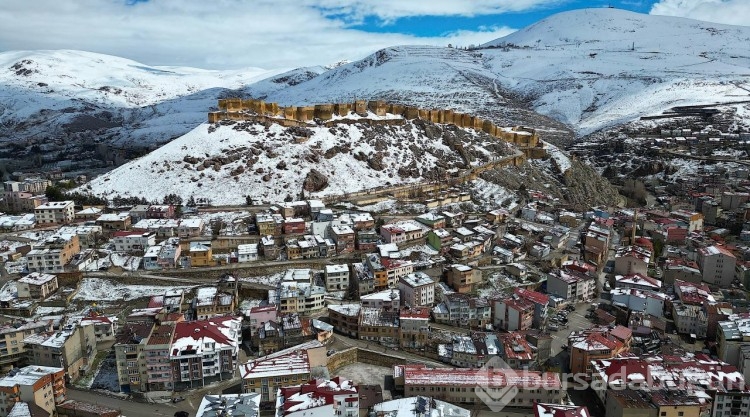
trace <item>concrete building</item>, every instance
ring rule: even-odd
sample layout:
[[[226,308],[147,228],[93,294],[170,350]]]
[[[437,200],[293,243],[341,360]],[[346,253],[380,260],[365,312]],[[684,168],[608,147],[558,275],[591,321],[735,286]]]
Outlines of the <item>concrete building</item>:
[[[17,284],[18,298],[25,299],[32,299],[38,301],[42,301],[46,299],[58,289],[58,283],[57,276],[50,274],[46,274],[37,272],[33,272],[17,280]]]
[[[236,367],[241,336],[241,320],[233,317],[217,317],[210,319],[176,323],[171,343],[169,359],[174,377],[174,385],[176,389],[187,388],[203,387],[211,383],[232,379]]]
[[[91,365],[96,353],[96,338],[93,326],[83,326],[68,324],[58,331],[31,335],[25,338],[23,342],[29,355],[29,362],[41,366],[60,366],[64,368],[66,381],[72,382],[77,380],[83,372]]]
[[[55,406],[65,401],[66,392],[65,381],[65,372],[64,368],[33,365],[18,369],[12,373],[0,379],[0,416],[5,417],[11,415],[11,410],[17,402],[24,402],[38,406],[51,416],[55,413]]]
[[[319,379],[314,379],[300,385],[286,386],[279,388],[276,398],[276,412],[275,417],[327,417],[332,416],[359,417],[359,399],[358,388],[352,381],[336,377],[329,380]]]
[[[618,249],[615,256],[615,260],[614,273],[620,275],[631,275],[638,274],[644,276],[648,276],[648,269],[651,261],[652,253],[648,250],[644,248],[636,246],[626,246]]]
[[[34,213],[38,224],[43,225],[65,224],[73,222],[75,218],[74,203],[73,201],[60,201],[56,202],[49,202],[39,206],[34,209]]]
[[[736,262],[736,256],[723,247],[715,245],[699,249],[697,253],[697,262],[701,269],[704,281],[710,284],[717,285],[724,288],[729,287],[734,279]]]
[[[464,293],[471,292],[477,284],[482,283],[482,274],[480,270],[461,264],[452,264],[449,268],[446,274],[446,283],[459,293]]]
[[[26,254],[27,268],[30,273],[57,273],[65,271],[65,266],[72,260],[74,256],[80,252],[80,247],[78,235],[66,234],[57,234],[48,238],[39,245],[33,246],[32,250]]]
[[[583,301],[593,298],[596,287],[596,279],[591,275],[577,271],[568,269],[554,271],[553,273],[548,274],[547,289],[548,294],[557,296],[569,301]]]
[[[240,377],[242,378],[242,388],[244,393],[259,393],[261,403],[276,403],[277,396],[279,387],[302,384],[308,382],[312,370],[327,365],[326,347],[318,341],[314,340],[262,357],[252,360],[239,366]]]
[[[423,272],[416,272],[400,278],[398,286],[400,294],[401,304],[405,306],[413,307],[426,306],[432,306],[435,301],[435,283],[433,279]]]
[[[128,323],[122,328],[120,333],[116,336],[114,346],[116,362],[120,391],[125,393],[134,392],[143,392],[148,391],[147,381],[148,377],[146,366],[145,358],[142,353],[153,328],[152,324],[140,323]]]
[[[113,234],[112,242],[115,244],[115,251],[126,253],[143,253],[150,247],[156,245],[156,233],[152,232],[132,231],[118,231]]]
[[[629,350],[632,339],[632,330],[623,326],[619,325],[610,330],[608,327],[590,329],[571,333],[568,338],[568,343],[570,355],[570,372],[575,375],[585,375],[589,378],[592,374],[592,361],[602,359],[607,359],[612,358]]]
[[[349,267],[345,263],[340,265],[325,265],[325,275],[326,289],[329,291],[344,291],[349,289]]]
[[[486,396],[478,396],[479,390],[474,389],[479,386],[487,390],[499,392],[511,388],[516,394],[506,405],[510,407],[531,408],[537,403],[561,403],[564,393],[558,373],[523,371],[496,368],[488,369],[434,368],[423,365],[395,365],[394,370],[394,378],[397,389],[402,387],[406,397],[428,393],[435,398],[452,403],[479,404],[485,404]]]
[[[38,321],[31,321],[18,326],[6,325],[0,326],[0,370],[7,371],[14,367],[18,367],[27,362],[27,352],[23,342],[24,338],[33,334],[52,331],[52,320],[40,320]]]

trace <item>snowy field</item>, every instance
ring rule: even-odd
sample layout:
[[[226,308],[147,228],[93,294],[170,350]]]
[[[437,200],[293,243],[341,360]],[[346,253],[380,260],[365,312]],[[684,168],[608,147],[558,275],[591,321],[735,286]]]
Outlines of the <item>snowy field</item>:
[[[190,286],[164,286],[142,285],[127,285],[115,283],[110,280],[95,278],[84,278],[79,285],[79,289],[73,300],[88,301],[127,301],[157,295],[163,295],[166,290],[171,288],[189,290],[194,287]]]

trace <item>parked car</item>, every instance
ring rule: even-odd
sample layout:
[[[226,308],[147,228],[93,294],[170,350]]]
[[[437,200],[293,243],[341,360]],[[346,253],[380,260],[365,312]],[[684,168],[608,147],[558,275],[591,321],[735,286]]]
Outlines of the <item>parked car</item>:
[[[556,325],[552,324],[553,325],[549,325],[548,328],[551,331],[558,331],[559,329],[560,328]]]

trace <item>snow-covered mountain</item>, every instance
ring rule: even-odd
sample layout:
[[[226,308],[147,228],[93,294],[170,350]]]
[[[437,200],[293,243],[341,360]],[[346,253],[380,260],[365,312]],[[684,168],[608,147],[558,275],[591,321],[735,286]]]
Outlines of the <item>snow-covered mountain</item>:
[[[178,67],[152,67],[118,57],[78,51],[61,50],[57,51],[21,51],[0,53],[0,139],[19,141],[41,137],[63,138],[72,133],[92,130],[114,142],[142,144],[162,143],[186,133],[204,120],[206,111],[225,90],[239,88],[248,83],[266,78],[278,72],[252,68],[235,71],[215,71]]]

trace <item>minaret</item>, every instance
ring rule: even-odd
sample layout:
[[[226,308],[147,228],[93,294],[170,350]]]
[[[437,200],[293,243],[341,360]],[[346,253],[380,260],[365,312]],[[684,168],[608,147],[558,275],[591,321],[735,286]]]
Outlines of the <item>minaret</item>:
[[[631,233],[631,240],[630,245],[634,245],[635,244],[638,215],[638,209],[636,208],[634,212],[633,223]]]

